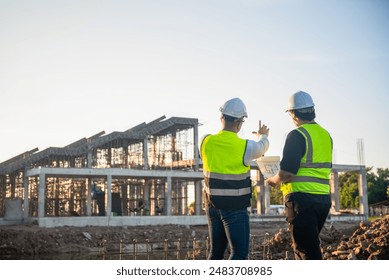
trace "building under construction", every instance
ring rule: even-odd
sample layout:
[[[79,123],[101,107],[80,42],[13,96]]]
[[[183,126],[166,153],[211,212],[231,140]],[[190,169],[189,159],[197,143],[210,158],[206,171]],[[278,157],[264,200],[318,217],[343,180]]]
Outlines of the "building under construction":
[[[26,222],[37,221],[40,226],[48,226],[118,225],[136,225],[169,223],[184,224],[205,223],[201,190],[203,178],[198,150],[198,119],[174,117],[167,119],[163,116],[149,123],[143,123],[125,131],[106,134],[104,131],[90,137],[81,139],[64,147],[51,147],[41,151],[34,149],[0,163],[0,221],[13,222]],[[364,166],[333,166],[331,189],[335,210],[339,209],[339,191],[337,187],[337,172],[352,170],[360,171],[360,179],[361,215],[367,213],[367,195],[366,172]],[[268,214],[270,207],[270,192],[268,187],[258,184],[258,214]],[[254,163],[252,176],[255,181],[260,182],[260,172]]]
[[[22,220],[56,217],[91,217],[164,216],[196,214],[200,215],[202,207],[201,203],[201,187],[202,175],[199,171],[198,138],[198,119],[173,117],[168,119],[163,116],[149,123],[143,123],[123,132],[113,132],[109,134],[102,132],[88,138],[84,138],[61,148],[51,147],[41,151],[34,149],[10,159],[0,164],[0,218],[15,219],[15,209],[22,208]],[[7,212],[12,213],[12,217],[7,216]]]

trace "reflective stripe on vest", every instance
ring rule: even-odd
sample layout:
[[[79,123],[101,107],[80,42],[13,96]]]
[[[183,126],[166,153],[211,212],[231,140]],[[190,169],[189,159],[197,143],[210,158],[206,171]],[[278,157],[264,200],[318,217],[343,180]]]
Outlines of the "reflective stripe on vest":
[[[310,182],[322,184],[329,184],[329,179],[322,179],[313,177],[303,176],[298,176],[293,179],[292,182]]]
[[[229,210],[238,209],[242,209],[249,206],[252,192],[250,176],[250,166],[244,165],[244,155],[246,150],[247,140],[238,137],[236,133],[228,131],[220,131],[218,134],[206,136],[201,144],[201,154],[203,165],[204,183],[205,181],[204,191],[207,195],[207,199],[209,199],[210,204],[217,208]]]
[[[203,170],[203,173],[205,177],[214,179],[225,180],[232,180],[234,181],[243,180],[250,176],[250,172],[245,173],[241,174],[222,174],[214,172]]]
[[[236,189],[223,189],[211,188],[206,185],[204,189],[207,193],[207,194],[219,196],[238,196],[250,194],[252,190],[251,187],[247,187],[239,188],[240,186],[240,182],[236,184]],[[207,178],[211,179],[215,179],[225,181],[241,181],[246,179],[250,176],[250,172],[249,172],[242,174],[223,174],[212,172],[207,171],[203,171],[204,176]]]
[[[231,189],[220,189],[212,188],[212,189],[207,186],[204,186],[204,190],[207,194],[211,195],[220,196],[240,196],[250,194],[252,190],[250,189],[252,188]]]
[[[332,141],[330,135],[322,127],[317,124],[311,124],[307,125],[304,125],[296,129],[304,136],[306,143],[306,152],[304,156],[301,160],[300,167],[296,175],[290,183],[282,184],[281,189],[284,196],[292,192],[302,192],[314,194],[329,194],[330,190],[329,185],[329,181],[332,164]],[[319,144],[314,145],[312,138],[316,141],[320,141]]]

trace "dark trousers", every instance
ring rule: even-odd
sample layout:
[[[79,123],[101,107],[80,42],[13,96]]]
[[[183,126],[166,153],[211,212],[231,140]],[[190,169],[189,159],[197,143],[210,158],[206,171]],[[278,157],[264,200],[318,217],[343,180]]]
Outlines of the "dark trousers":
[[[294,256],[296,260],[321,260],[322,256],[319,236],[327,218],[331,204],[325,203],[320,203],[303,201],[305,202],[297,201],[287,201],[285,204],[286,215],[293,244]]]
[[[249,221],[249,217],[247,209],[233,210],[223,210],[210,207],[206,207],[206,212],[208,220],[208,224],[210,240],[210,251],[208,259],[213,260],[222,260],[229,245],[231,251],[229,259],[234,260],[245,260],[248,258],[249,250],[250,226]]]

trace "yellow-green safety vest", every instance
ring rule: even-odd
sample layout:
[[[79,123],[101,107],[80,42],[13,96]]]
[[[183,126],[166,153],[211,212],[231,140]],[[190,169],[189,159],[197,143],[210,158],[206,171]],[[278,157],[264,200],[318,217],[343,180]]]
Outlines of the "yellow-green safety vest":
[[[212,203],[218,208],[227,209],[249,207],[252,190],[250,176],[250,166],[246,166],[244,162],[244,156],[247,144],[247,140],[238,137],[236,133],[223,130],[214,135],[209,135],[204,138],[201,144],[201,156],[203,164],[203,172],[205,180],[204,190],[209,196]]]
[[[330,192],[329,182],[330,178],[332,163],[332,139],[328,132],[318,124],[305,124],[297,128],[297,131],[301,133],[305,139],[306,145],[306,151],[300,163],[300,167],[296,175],[291,182],[282,184],[281,189],[284,196],[293,192],[300,192],[314,194],[329,194]]]

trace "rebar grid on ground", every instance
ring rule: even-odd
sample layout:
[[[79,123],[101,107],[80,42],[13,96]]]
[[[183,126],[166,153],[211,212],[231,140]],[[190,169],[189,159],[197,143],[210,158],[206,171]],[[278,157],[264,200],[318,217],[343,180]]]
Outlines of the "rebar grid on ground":
[[[168,239],[152,241],[148,239],[141,241],[134,239],[127,242],[120,240],[119,247],[115,244],[111,244],[106,240],[100,243],[101,248],[100,249],[97,258],[104,259],[135,260],[196,260],[207,259],[210,248],[209,237],[203,240],[198,238],[186,239],[186,240],[179,238],[176,240],[170,240]],[[271,252],[271,248],[269,235],[267,232],[264,236],[250,235],[250,244],[249,259],[255,260],[262,259],[272,259]],[[225,257],[227,260],[230,250],[227,250]]]

